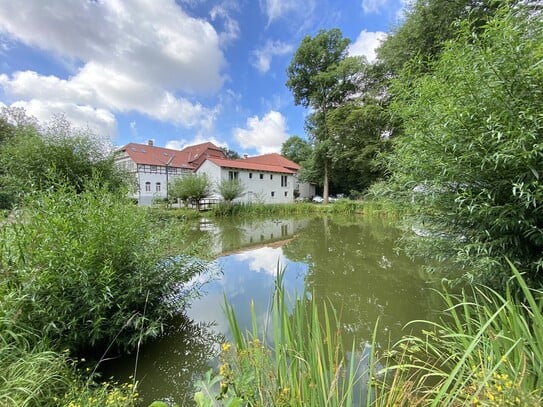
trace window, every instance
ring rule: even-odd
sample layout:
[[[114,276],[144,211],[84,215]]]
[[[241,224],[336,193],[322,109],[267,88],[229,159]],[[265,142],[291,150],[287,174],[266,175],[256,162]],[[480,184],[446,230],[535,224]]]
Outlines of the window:
[[[271,197],[274,197],[275,196],[275,192],[273,191],[271,191]]]
[[[156,184],[156,192],[160,192],[161,190],[161,184],[162,183],[158,182]]]
[[[237,180],[239,175],[239,172],[235,171],[229,171],[229,179],[232,180]]]
[[[150,165],[150,171],[153,172],[157,172],[157,166],[155,165]]]
[[[270,174],[270,180],[273,180],[273,174]]]
[[[281,187],[287,187],[287,178],[288,180],[287,176],[283,176],[285,175],[281,176]]]
[[[146,182],[145,185],[145,190],[146,192],[150,192],[151,190],[151,182]]]
[[[284,194],[285,197],[288,197],[288,191],[285,191]]]
[[[263,180],[264,178],[264,174],[261,173],[260,175],[260,179]]]
[[[249,179],[252,179],[252,175],[254,174],[250,173],[249,174]]]

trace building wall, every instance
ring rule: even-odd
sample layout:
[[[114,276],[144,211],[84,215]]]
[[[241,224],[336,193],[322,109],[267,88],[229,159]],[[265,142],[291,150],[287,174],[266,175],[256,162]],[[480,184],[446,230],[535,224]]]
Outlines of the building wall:
[[[230,179],[230,174],[240,180],[244,187],[245,194],[236,201],[250,203],[288,203],[294,201],[294,180],[293,175],[277,173],[226,168],[221,168],[209,160],[204,162],[197,171],[197,173],[206,173],[215,185],[219,185],[221,181]],[[220,198],[219,194],[215,193],[214,198]]]
[[[172,167],[168,167],[168,174],[166,174],[166,166],[157,166],[139,165],[138,170],[136,175],[138,187],[138,203],[141,205],[151,205],[154,199],[161,199],[167,197],[167,185],[177,178],[192,173],[192,171],[184,169]]]
[[[314,197],[316,193],[316,186],[313,184],[308,183],[304,182],[300,182],[297,177],[298,176],[294,176],[294,179],[295,189],[298,189],[299,193],[299,197],[303,199],[309,199]]]

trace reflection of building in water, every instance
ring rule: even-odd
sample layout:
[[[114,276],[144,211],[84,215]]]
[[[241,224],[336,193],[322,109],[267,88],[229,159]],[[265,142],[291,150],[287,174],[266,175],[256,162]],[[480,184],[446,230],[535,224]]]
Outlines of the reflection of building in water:
[[[226,224],[214,223],[208,219],[204,218],[200,220],[199,230],[210,233],[212,251],[216,254],[220,254],[245,248],[272,245],[280,245],[293,237],[301,230],[307,227],[309,220],[278,219],[270,220],[262,220],[251,222],[236,224],[228,223]]]

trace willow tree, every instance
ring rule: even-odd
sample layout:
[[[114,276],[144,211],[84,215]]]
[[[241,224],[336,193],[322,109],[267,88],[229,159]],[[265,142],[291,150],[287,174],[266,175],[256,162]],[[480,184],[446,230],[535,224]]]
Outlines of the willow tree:
[[[296,51],[287,70],[288,79],[286,84],[293,94],[295,104],[310,108],[314,111],[309,117],[309,126],[306,126],[318,152],[318,164],[323,168],[323,192],[324,202],[328,203],[329,187],[330,158],[329,145],[330,133],[327,128],[326,119],[329,112],[340,106],[358,91],[357,83],[359,78],[360,68],[360,60],[356,57],[349,57],[347,50],[350,40],[343,37],[340,29],[332,29],[328,31],[322,30],[314,37],[306,36]]]

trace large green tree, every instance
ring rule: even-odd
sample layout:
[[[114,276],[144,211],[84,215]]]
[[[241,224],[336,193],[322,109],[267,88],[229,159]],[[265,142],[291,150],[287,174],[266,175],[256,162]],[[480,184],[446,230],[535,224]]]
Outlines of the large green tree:
[[[281,150],[281,155],[296,163],[300,165],[311,155],[312,151],[312,147],[310,143],[299,136],[293,135],[286,140],[282,145]]]
[[[373,183],[382,177],[384,172],[384,167],[378,157],[379,153],[384,152],[388,145],[388,117],[381,103],[375,99],[367,98],[367,100],[346,103],[330,112],[327,117],[327,128],[330,133],[330,144],[329,148],[331,159],[331,180],[335,191],[352,192],[351,195],[358,195],[358,192],[364,191]]]
[[[378,49],[378,57],[390,73],[397,74],[404,68],[406,64],[416,59],[419,63],[416,68],[425,73],[430,68],[429,63],[440,56],[446,41],[456,38],[459,27],[459,23],[469,21],[472,30],[476,31],[485,24],[486,20],[493,15],[500,4],[513,4],[518,1],[505,0],[415,0],[407,5],[402,23],[395,28]]]
[[[323,189],[324,203],[328,202],[330,162],[331,158],[328,150],[330,133],[326,127],[326,117],[329,112],[342,104],[358,91],[358,82],[360,78],[360,59],[355,57],[349,57],[347,48],[350,42],[349,38],[344,38],[339,29],[332,29],[328,31],[322,30],[314,37],[306,36],[296,51],[287,70],[288,79],[286,84],[293,93],[295,104],[313,109],[314,113],[310,117],[311,124],[307,127],[315,143],[317,160],[323,171]]]
[[[441,57],[432,67],[432,73],[415,79],[405,75],[396,81],[394,89],[397,99],[392,109],[404,119],[405,135],[395,140],[395,151],[391,158],[392,185],[396,187],[395,199],[402,197],[419,203],[420,219],[432,233],[431,241],[438,242],[437,236],[446,236],[453,247],[457,259],[469,260],[482,275],[492,277],[496,284],[506,256],[532,277],[540,280],[543,266],[543,185],[541,181],[543,165],[543,25],[539,16],[532,16],[517,9],[506,7],[491,19],[483,31],[476,35],[467,25],[458,39],[448,44]]]

